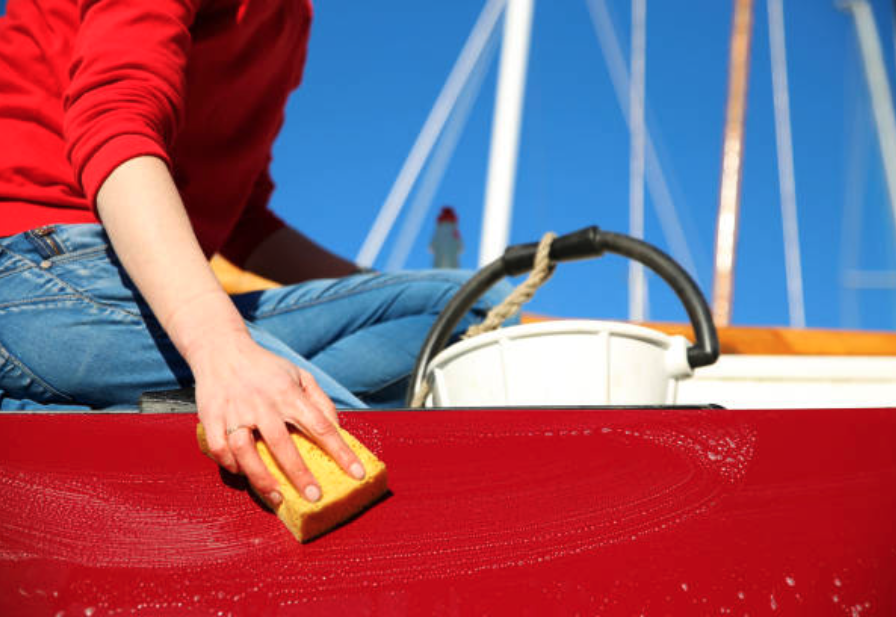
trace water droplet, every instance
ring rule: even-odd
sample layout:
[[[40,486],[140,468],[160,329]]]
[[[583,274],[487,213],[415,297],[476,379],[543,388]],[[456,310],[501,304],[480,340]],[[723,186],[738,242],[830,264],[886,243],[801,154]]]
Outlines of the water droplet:
[[[88,617],[90,617],[94,614],[96,610],[95,607],[89,607],[84,610],[84,614]]]
[[[788,576],[785,579],[785,580],[788,586],[793,587],[796,585],[795,579],[791,578],[793,577]]]
[[[777,610],[778,606],[778,605],[774,596],[775,595],[770,595],[770,605],[772,610]]]
[[[682,590],[686,592],[688,591],[688,587],[687,583],[682,583],[681,586]]]
[[[833,580],[833,584],[837,587],[842,587],[842,582],[839,578],[835,577]]]

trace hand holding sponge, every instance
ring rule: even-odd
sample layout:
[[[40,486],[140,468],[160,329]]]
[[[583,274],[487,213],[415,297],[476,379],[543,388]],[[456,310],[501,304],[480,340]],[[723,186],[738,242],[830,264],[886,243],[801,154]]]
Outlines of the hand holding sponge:
[[[369,507],[388,491],[386,466],[351,434],[340,428],[340,433],[346,443],[356,454],[366,470],[366,477],[360,481],[350,477],[320,448],[300,432],[291,432],[291,438],[308,468],[318,481],[322,491],[322,499],[313,503],[306,501],[288,480],[264,442],[260,439],[255,442],[258,452],[263,462],[280,484],[283,501],[276,510],[276,514],[294,536],[301,542],[306,542],[327,532]],[[201,451],[208,456],[208,447],[203,427],[200,423],[197,427],[197,436]]]

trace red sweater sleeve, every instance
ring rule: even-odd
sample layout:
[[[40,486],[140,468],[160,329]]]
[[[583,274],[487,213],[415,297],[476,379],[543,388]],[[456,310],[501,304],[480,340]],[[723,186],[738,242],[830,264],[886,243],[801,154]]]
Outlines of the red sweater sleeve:
[[[231,233],[227,241],[220,251],[223,256],[236,265],[242,266],[257,246],[271,234],[285,226],[285,223],[268,208],[268,202],[275,186],[267,168],[256,181],[246,207]]]
[[[189,28],[195,17],[200,0],[152,0],[144,1],[80,0],[79,7],[81,23],[76,40],[70,71],[71,82],[64,96],[66,152],[78,181],[91,205],[95,207],[96,193],[109,174],[121,163],[140,155],[152,155],[163,159],[171,167],[169,152],[183,117],[186,61],[191,42]]]

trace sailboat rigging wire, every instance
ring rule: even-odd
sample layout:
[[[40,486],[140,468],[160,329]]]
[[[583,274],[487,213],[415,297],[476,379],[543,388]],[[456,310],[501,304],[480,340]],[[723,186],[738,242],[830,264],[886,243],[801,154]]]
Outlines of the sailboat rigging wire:
[[[360,266],[369,267],[373,265],[421,170],[432,149],[476,63],[493,31],[507,0],[488,0],[478,18],[404,163],[355,260]]]
[[[435,148],[435,152],[425,170],[419,186],[411,202],[409,210],[387,260],[385,269],[389,271],[402,270],[405,266],[409,255],[419,234],[445,172],[454,152],[469,115],[481,89],[482,83],[495,52],[497,37],[493,34],[484,52],[480,55],[468,81]]]
[[[790,325],[797,328],[804,328],[806,324],[804,302],[796,196],[787,71],[783,0],[767,0],[768,14],[776,140],[785,256],[785,267]]]
[[[841,308],[841,327],[859,329],[861,323],[857,289],[849,285],[847,271],[859,269],[859,253],[861,245],[862,218],[867,176],[867,147],[870,140],[869,121],[863,107],[868,104],[866,92],[857,86],[858,77],[856,71],[846,71],[846,77],[850,80],[845,89],[850,95],[851,120],[848,127],[848,139],[847,162],[841,231],[840,270]],[[858,61],[854,44],[850,49],[850,55],[846,62],[848,66]]]
[[[889,200],[892,212],[892,222],[896,226],[896,118],[883,59],[883,54],[877,29],[871,9],[865,0],[849,0],[840,6],[850,11],[853,16],[867,84],[869,90],[884,172]]]
[[[890,289],[896,287],[896,271],[885,270],[881,271],[855,270],[848,270],[844,272],[845,283],[853,288],[860,289]]]
[[[644,137],[645,125],[644,108],[646,69],[646,0],[632,0],[631,49],[631,75],[629,95],[630,136],[629,195],[629,235],[644,240],[644,209],[645,141]],[[629,265],[629,319],[635,321],[646,321],[648,314],[648,289],[643,265],[632,260]]]
[[[656,152],[649,128],[645,126],[645,165],[647,185],[662,228],[665,239],[674,258],[699,282],[700,278],[687,240],[678,217],[677,210]],[[631,119],[626,101],[629,77],[621,47],[612,21],[605,0],[587,0],[586,4],[611,80],[616,98],[627,125],[631,127]],[[647,106],[645,98],[645,110]]]

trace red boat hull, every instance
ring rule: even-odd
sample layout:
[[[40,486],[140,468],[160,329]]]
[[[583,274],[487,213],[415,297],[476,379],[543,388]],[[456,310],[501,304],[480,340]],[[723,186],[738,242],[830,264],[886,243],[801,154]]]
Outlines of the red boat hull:
[[[310,614],[539,614],[668,615],[721,614],[896,615],[896,409],[872,410],[740,411],[716,410],[524,410],[359,412],[344,414],[344,425],[388,463],[392,495],[353,521],[308,545],[298,545],[276,518],[250,497],[243,480],[223,474],[197,450],[192,415],[3,416],[0,420],[0,614]]]

